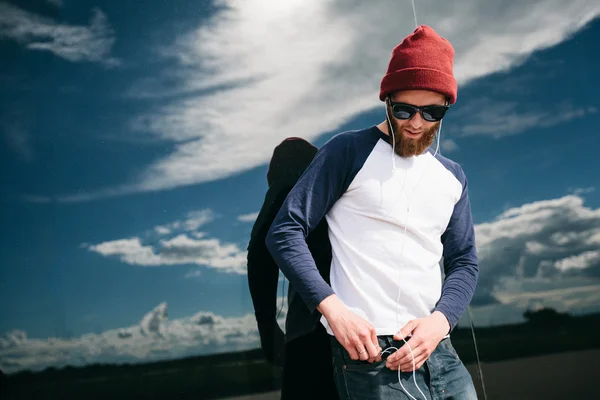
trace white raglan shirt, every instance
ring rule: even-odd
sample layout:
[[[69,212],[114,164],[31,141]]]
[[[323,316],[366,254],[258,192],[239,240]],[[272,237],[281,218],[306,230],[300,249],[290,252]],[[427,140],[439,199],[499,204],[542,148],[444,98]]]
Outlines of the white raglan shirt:
[[[320,302],[333,292],[353,312],[369,321],[380,335],[393,335],[411,319],[428,316],[436,309],[444,313],[453,328],[473,295],[478,273],[473,226],[465,176],[459,165],[441,156],[429,152],[410,158],[400,157],[393,152],[389,137],[375,127],[363,130],[347,132],[337,135],[321,148],[315,159],[290,193],[267,235],[267,245],[279,266],[312,312]],[[304,239],[323,217],[327,220],[332,251],[330,286],[319,276]],[[329,333],[333,334],[324,316],[321,321]],[[444,258],[445,281],[439,263]]]

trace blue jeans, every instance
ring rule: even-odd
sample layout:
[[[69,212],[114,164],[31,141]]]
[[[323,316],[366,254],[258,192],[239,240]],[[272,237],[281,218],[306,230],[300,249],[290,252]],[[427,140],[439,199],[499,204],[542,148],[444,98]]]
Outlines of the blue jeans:
[[[398,376],[398,371],[391,370],[385,366],[385,360],[371,364],[365,361],[352,360],[347,352],[335,338],[331,336],[334,375],[338,392],[341,400],[412,400],[405,392],[399,383]],[[459,358],[448,337],[441,341],[422,367],[414,372],[417,384],[427,400],[451,399],[456,400],[476,400],[477,396],[471,376]],[[422,400],[423,396],[415,386],[412,372],[402,372],[401,377],[403,386],[415,399]],[[379,344],[383,350],[392,347],[399,348],[405,343],[396,341],[390,336],[379,336]]]

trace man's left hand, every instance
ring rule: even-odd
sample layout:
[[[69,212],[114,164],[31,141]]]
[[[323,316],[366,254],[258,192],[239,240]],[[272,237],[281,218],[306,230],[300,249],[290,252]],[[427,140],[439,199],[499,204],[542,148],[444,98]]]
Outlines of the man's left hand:
[[[441,341],[450,331],[450,325],[445,315],[437,310],[427,317],[422,318],[409,321],[393,338],[400,341],[408,336],[412,336],[407,342],[412,350],[412,355],[406,343],[397,351],[388,357],[386,361],[386,366],[392,370],[398,370],[398,366],[402,372],[406,372],[413,371],[413,355],[414,359],[415,368],[418,369],[422,366]]]

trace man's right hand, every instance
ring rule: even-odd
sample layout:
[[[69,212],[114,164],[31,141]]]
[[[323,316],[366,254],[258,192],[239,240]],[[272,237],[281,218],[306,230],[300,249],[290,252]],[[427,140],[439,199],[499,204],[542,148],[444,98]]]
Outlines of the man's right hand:
[[[380,353],[382,350],[379,345],[375,329],[369,322],[350,311],[345,306],[336,295],[331,295],[321,302],[317,308],[325,317],[336,338],[349,354],[352,360],[359,360],[371,362],[381,361],[381,357]]]

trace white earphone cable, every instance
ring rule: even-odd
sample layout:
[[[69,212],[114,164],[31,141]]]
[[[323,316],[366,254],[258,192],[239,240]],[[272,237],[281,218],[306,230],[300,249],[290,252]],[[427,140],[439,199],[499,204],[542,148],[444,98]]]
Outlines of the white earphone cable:
[[[415,30],[418,26],[417,17],[416,13],[416,9],[414,0],[411,0],[413,13],[415,26]]]

